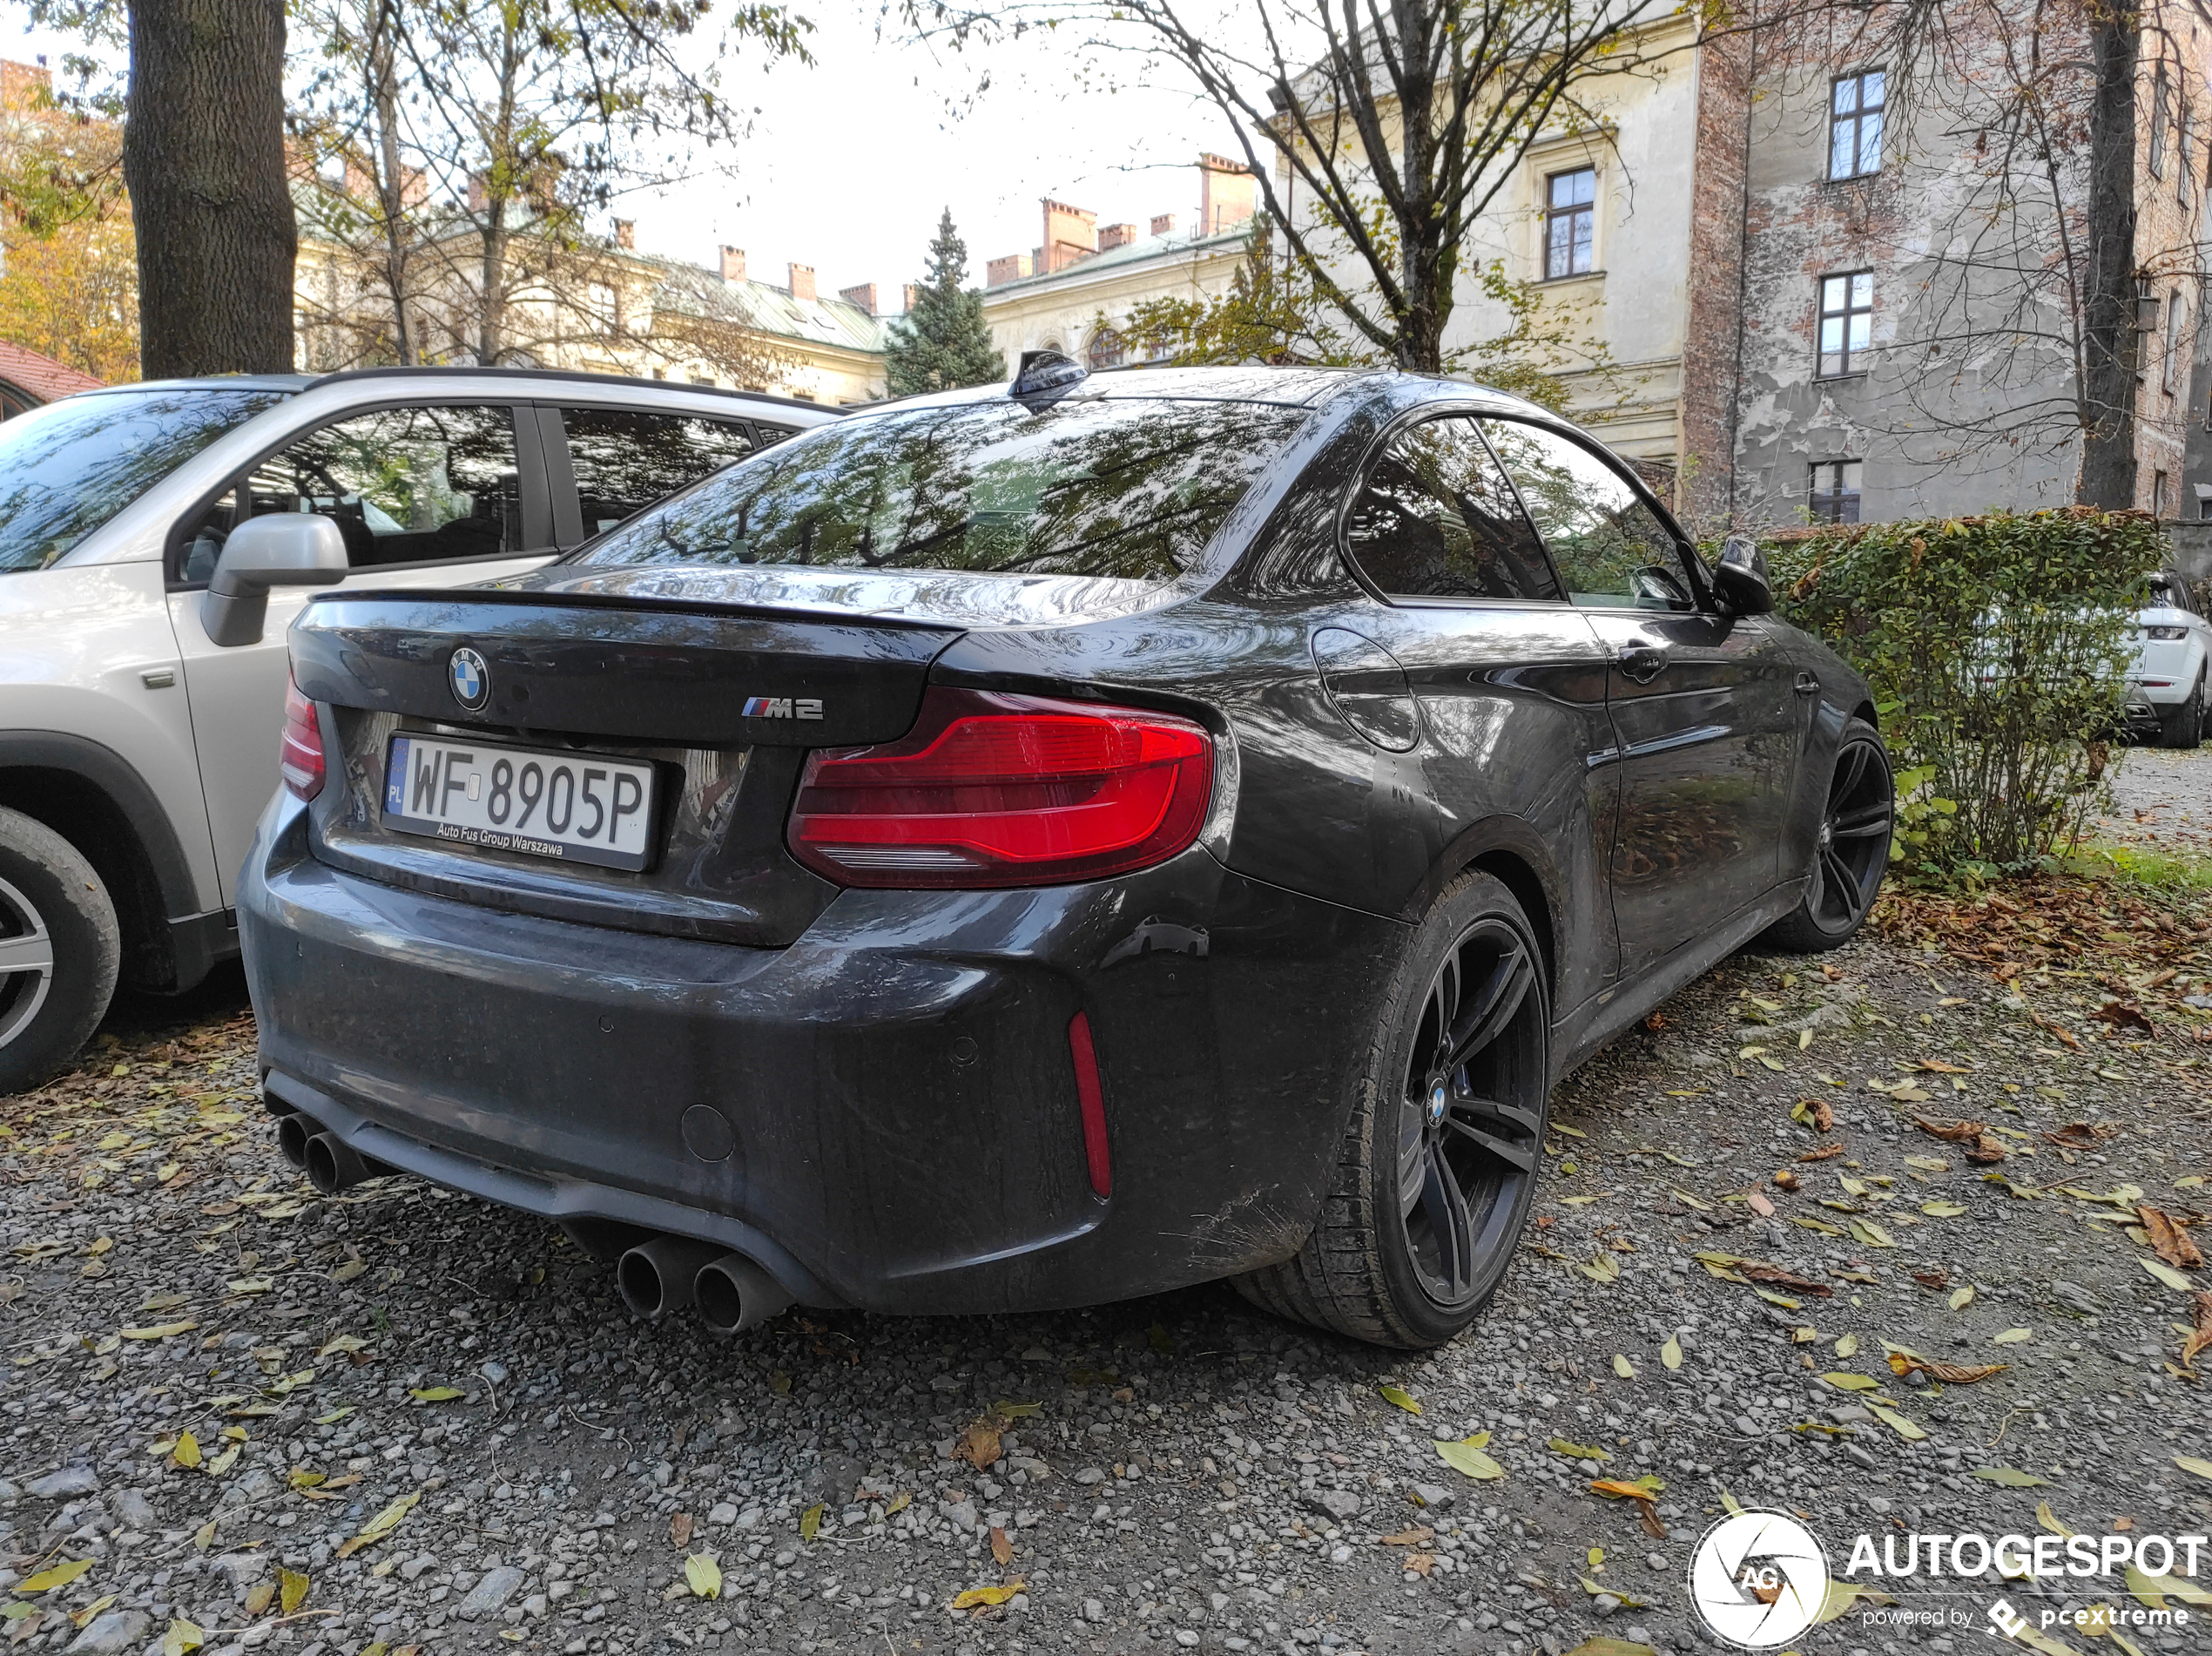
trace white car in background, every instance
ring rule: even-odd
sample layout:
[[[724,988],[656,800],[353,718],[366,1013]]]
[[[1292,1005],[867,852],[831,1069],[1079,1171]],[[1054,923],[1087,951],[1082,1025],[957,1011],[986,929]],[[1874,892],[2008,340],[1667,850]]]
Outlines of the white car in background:
[[[2151,576],[2149,598],[2135,617],[2133,631],[2135,656],[2128,672],[2126,710],[2130,730],[2155,736],[2161,747],[2195,749],[2203,737],[2208,713],[2208,666],[2212,664],[2212,625],[2199,612],[2185,578],[2168,570]]]
[[[840,416],[806,402],[672,383],[536,370],[401,368],[136,384],[81,393],[0,424],[0,1095],[33,1085],[82,1045],[120,981],[156,993],[187,990],[238,948],[233,890],[256,818],[276,787],[289,675],[286,630],[313,585],[363,589],[459,585],[521,574],[762,446]]]

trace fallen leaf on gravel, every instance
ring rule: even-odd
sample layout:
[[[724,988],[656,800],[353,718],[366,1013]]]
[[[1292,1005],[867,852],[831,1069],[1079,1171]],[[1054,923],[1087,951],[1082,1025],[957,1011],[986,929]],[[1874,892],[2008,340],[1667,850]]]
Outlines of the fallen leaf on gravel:
[[[2170,1217],[2155,1207],[2139,1206],[2136,1211],[2145,1230],[2148,1231],[2151,1246],[2159,1257],[2169,1265],[2186,1269],[2200,1268],[2204,1263],[2203,1256],[2186,1231],[2174,1223]]]
[[[2182,1368],[2193,1371],[2195,1355],[2212,1345],[2212,1293],[2198,1290],[2193,1293],[2193,1326],[2184,1335],[2180,1354],[2180,1363]]]
[[[93,1560],[89,1558],[54,1565],[24,1578],[16,1585],[13,1591],[18,1593],[44,1592],[73,1582],[84,1575],[92,1567]]]
[[[671,1516],[670,1522],[670,1539],[672,1545],[680,1551],[687,1548],[694,1526],[693,1516],[688,1512],[679,1511]]]
[[[1941,1268],[1926,1271],[1915,1271],[1909,1273],[1913,1280],[1924,1288],[1932,1291],[1939,1291],[1947,1287],[1949,1282],[1948,1273]]]
[[[704,1554],[686,1556],[684,1566],[685,1580],[694,1597],[710,1599],[719,1599],[722,1584],[722,1574],[717,1559]]]
[[[1878,1389],[1881,1382],[1871,1377],[1845,1371],[1831,1371],[1820,1376],[1830,1385],[1845,1390],[1870,1390]]]
[[[989,1533],[990,1549],[995,1560],[1002,1569],[1012,1564],[1014,1554],[1012,1544],[1002,1526],[992,1525]]]
[[[2150,1021],[2139,1006],[2132,1003],[2115,999],[2105,1003],[2089,1015],[2093,1018],[2108,1023],[2116,1029],[2134,1028],[2152,1035],[2155,1032]]]
[[[1979,1468],[1971,1472],[1971,1477],[2008,1488],[2027,1488],[2047,1486],[2047,1480],[2009,1467]]]
[[[2195,1457],[2176,1457],[2174,1462],[2178,1467],[2199,1477],[2212,1480],[2212,1461]]]
[[[1969,1211],[1965,1206],[1957,1203],[1943,1200],[1936,1200],[1922,1205],[1920,1212],[1928,1216],[1937,1218],[1948,1218],[1962,1216]]]
[[[1993,1343],[2010,1345],[2023,1342],[2032,1338],[2032,1329],[2016,1327],[2001,1332],[1992,1337]]]
[[[448,1386],[440,1386],[411,1389],[409,1395],[416,1403],[428,1403],[455,1400],[464,1395],[461,1389]]]
[[[1587,1262],[1579,1263],[1576,1267],[1581,1273],[1597,1281],[1607,1283],[1617,1281],[1621,1274],[1620,1266],[1613,1254],[1608,1251],[1601,1251]]]
[[[2155,1575],[2143,1571],[2132,1563],[2127,1567],[2126,1578],[2129,1591],[2142,1603],[2153,1609],[2165,1609],[2164,1596],[2170,1595],[2188,1605],[2212,1608],[2212,1593],[2186,1576]]]
[[[1908,1442],[1925,1442],[1928,1435],[1924,1429],[1899,1412],[1868,1399],[1864,1405],[1875,1416]]]
[[[1844,1234],[1838,1228],[1817,1219],[1805,1215],[1792,1215],[1791,1220],[1792,1224],[1828,1236],[1840,1236]]]
[[[185,1320],[151,1327],[126,1328],[120,1330],[122,1338],[142,1341],[152,1341],[164,1339],[196,1329],[199,1325],[194,1321]]]
[[[202,1646],[206,1638],[204,1631],[196,1624],[187,1619],[179,1618],[172,1619],[163,1639],[161,1647],[162,1656],[185,1656]]]
[[[1650,1646],[1596,1634],[1567,1653],[1567,1656],[1657,1656],[1654,1647]]]
[[[237,1462],[243,1449],[243,1443],[235,1442],[212,1459],[206,1462],[203,1470],[210,1477],[220,1477],[226,1475]]]
[[[344,1261],[330,1273],[330,1281],[341,1283],[349,1281],[363,1274],[368,1268],[366,1261],[359,1257]]]
[[[421,1491],[417,1490],[394,1501],[381,1511],[356,1535],[335,1548],[338,1558],[346,1558],[364,1548],[384,1540],[394,1532],[421,1497]]]
[[[1434,1443],[1435,1450],[1447,1463],[1470,1478],[1487,1481],[1501,1479],[1506,1476],[1504,1469],[1484,1451],[1491,1434],[1485,1430],[1461,1440]]]
[[[1679,1370],[1683,1362],[1683,1352],[1677,1337],[1670,1335],[1662,1347],[1660,1355],[1662,1366],[1670,1371]]]
[[[1612,1360],[1612,1367],[1617,1376],[1625,1379],[1634,1379],[1635,1375],[1635,1369],[1629,1359],[1623,1355],[1616,1354]]]
[[[965,1590],[953,1600],[950,1607],[954,1611],[974,1610],[1004,1605],[1026,1588],[1026,1583],[1022,1580],[1001,1585]]]
[[[1812,1098],[1801,1098],[1792,1107],[1791,1119],[1800,1124],[1811,1127],[1814,1131],[1824,1133],[1833,1129],[1833,1108],[1827,1100]]]
[[[806,1509],[801,1518],[800,1531],[802,1539],[810,1542],[814,1540],[819,1532],[824,1511],[824,1504],[818,1502]]]
[[[1833,1353],[1838,1357],[1848,1358],[1858,1349],[1859,1342],[1856,1334],[1847,1332],[1835,1341],[1832,1347]]]
[[[1431,1528],[1415,1525],[1392,1535],[1378,1537],[1376,1544],[1387,1546],[1425,1546],[1434,1540],[1434,1531]]]
[[[170,1464],[186,1470],[197,1467],[201,1463],[201,1453],[196,1437],[188,1430],[179,1433],[169,1457]]]
[[[1656,1500],[1656,1495],[1667,1487],[1662,1481],[1652,1474],[1635,1480],[1598,1479],[1591,1481],[1589,1487],[1592,1491],[1612,1499],[1629,1499],[1642,1502]]]
[[[967,1461],[979,1470],[986,1470],[1002,1457],[1001,1435],[990,1418],[985,1417],[972,1422],[963,1431],[953,1451],[954,1458]]]
[[[1846,1221],[1849,1229],[1857,1239],[1868,1246],[1886,1248],[1894,1248],[1897,1245],[1882,1227],[1871,1220],[1853,1216]]]
[[[2188,1277],[2161,1261],[2138,1255],[2138,1261],[2146,1272],[2168,1287],[2181,1291],[2192,1291],[2193,1285]]]
[[[2067,1123],[2056,1129],[2044,1131],[2043,1137],[2052,1143],[2072,1148],[2093,1148],[2101,1141],[2117,1135],[2118,1128],[2107,1125],[2093,1125],[2086,1122]]]
[[[1745,1201],[1754,1213],[1762,1217],[1772,1217],[1776,1210],[1772,1202],[1757,1192],[1752,1191],[1746,1193]]]
[[[1396,1385],[1386,1384],[1379,1387],[1379,1392],[1384,1400],[1408,1412],[1418,1415],[1422,1412],[1421,1403]]]
[[[1894,1373],[1903,1376],[1918,1370],[1946,1383],[1971,1383],[1986,1379],[2009,1367],[2005,1364],[1964,1366],[1931,1361],[1905,1348],[1892,1347],[1888,1349],[1886,1362]]]
[[[1607,1450],[1597,1445],[1578,1444],[1561,1437],[1548,1439],[1548,1447],[1556,1452],[1573,1459],[1585,1459],[1609,1462],[1613,1457]]]
[[[1773,1176],[1771,1181],[1775,1186],[1789,1193],[1797,1193],[1802,1187],[1802,1182],[1798,1175],[1791,1169],[1778,1170]]]
[[[359,1336],[348,1334],[335,1336],[317,1350],[316,1355],[318,1359],[337,1353],[348,1355],[365,1349],[368,1342]]]
[[[1966,1284],[1953,1291],[1947,1301],[1950,1309],[1954,1311],[1961,1309],[1973,1301],[1976,1291],[1973,1284]]]

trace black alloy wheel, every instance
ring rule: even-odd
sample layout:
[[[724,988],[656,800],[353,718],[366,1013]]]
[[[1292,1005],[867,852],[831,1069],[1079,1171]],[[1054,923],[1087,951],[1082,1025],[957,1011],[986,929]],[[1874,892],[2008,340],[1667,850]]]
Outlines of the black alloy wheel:
[[[1846,726],[1830,783],[1801,907],[1767,933],[1770,942],[1794,952],[1815,952],[1838,946],[1860,929],[1878,895],[1889,859],[1895,815],[1894,785],[1885,747],[1872,727],[1856,718]]]
[[[1439,1346],[1467,1327],[1501,1281],[1534,1199],[1549,1093],[1548,994],[1543,958],[1526,916],[1512,892],[1494,876],[1477,870],[1449,885],[1416,930],[1380,1000],[1375,1036],[1316,1224],[1298,1255],[1233,1280],[1244,1296],[1276,1314],[1373,1343],[1407,1348]]]
[[[1481,1287],[1482,1264],[1510,1250],[1538,1164],[1545,1103],[1541,1090],[1520,1084],[1508,1038],[1535,983],[1536,967],[1523,940],[1501,918],[1487,917],[1468,930],[1438,968],[1426,996],[1408,1064],[1399,1110],[1398,1191],[1403,1242],[1413,1270],[1429,1299],[1447,1313],[1467,1304]]]

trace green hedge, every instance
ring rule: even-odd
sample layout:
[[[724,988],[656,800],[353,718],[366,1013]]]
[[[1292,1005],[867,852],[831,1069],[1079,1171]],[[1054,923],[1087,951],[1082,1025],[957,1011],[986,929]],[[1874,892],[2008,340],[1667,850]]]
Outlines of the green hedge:
[[[1783,535],[1765,548],[1779,609],[1789,619],[1824,639],[1868,677],[1898,776],[1898,858],[1929,873],[2019,868],[2073,835],[2099,797],[2108,743],[2117,730],[2133,611],[2141,603],[2145,578],[2166,558],[2157,524],[2146,514],[2076,509],[1845,527]]]

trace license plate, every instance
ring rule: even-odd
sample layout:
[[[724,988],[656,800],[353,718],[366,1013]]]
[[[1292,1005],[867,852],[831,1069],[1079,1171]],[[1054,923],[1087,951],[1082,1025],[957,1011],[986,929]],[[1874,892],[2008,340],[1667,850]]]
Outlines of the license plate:
[[[399,734],[390,742],[381,819],[387,828],[463,845],[633,870],[644,869],[651,860],[656,777],[653,766],[595,754],[534,750],[496,743]]]

